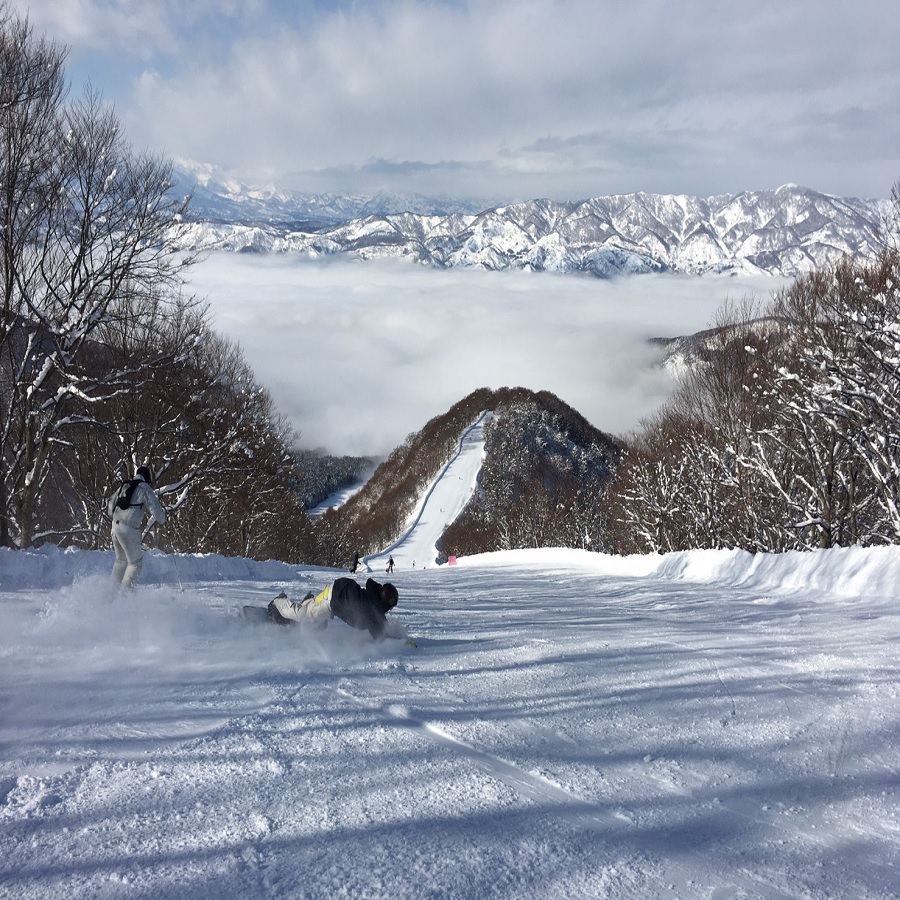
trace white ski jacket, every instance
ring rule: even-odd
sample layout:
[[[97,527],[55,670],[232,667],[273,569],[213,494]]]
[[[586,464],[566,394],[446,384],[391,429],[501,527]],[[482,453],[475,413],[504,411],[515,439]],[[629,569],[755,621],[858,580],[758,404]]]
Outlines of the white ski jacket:
[[[152,487],[143,480],[135,489],[128,509],[120,509],[117,505],[117,501],[126,489],[127,484],[117,489],[109,499],[107,506],[107,510],[115,525],[129,526],[140,530],[145,513],[151,516],[149,524],[156,522],[163,524],[166,520],[166,512]]]

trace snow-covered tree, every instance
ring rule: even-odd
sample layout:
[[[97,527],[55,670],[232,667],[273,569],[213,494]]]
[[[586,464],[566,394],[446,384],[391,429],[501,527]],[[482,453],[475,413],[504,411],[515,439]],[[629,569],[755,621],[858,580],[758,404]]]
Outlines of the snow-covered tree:
[[[777,296],[765,316],[752,309],[725,309],[716,327],[706,334],[687,374],[670,402],[632,439],[612,495],[615,546],[631,550],[669,551],[699,547],[732,547],[772,551],[900,541],[900,253],[890,240],[875,261],[845,260],[824,271],[803,276]]]
[[[29,546],[36,535],[39,504],[54,462],[75,428],[93,419],[97,407],[119,389],[119,375],[93,366],[94,348],[101,326],[127,309],[131,298],[153,296],[162,300],[177,291],[187,258],[176,253],[172,229],[183,207],[169,196],[171,167],[166,161],[130,150],[114,112],[91,90],[75,102],[64,104],[63,49],[33,36],[28,22],[10,14],[0,22],[0,177],[0,282],[3,286],[0,340],[2,387],[0,414],[0,543]]]
[[[768,426],[771,413],[761,398],[766,364],[778,335],[770,319],[760,316],[754,303],[724,306],[715,325],[698,344],[693,361],[672,398],[632,438],[611,499],[615,544],[626,550],[662,552],[699,547],[718,548],[739,546],[754,550],[769,548],[775,539],[769,524],[776,500],[748,461],[755,449],[755,436]]]
[[[794,445],[803,447],[810,467],[807,494],[814,498],[810,511],[822,533],[821,547],[837,543],[878,543],[900,541],[900,252],[887,248],[875,263],[843,262],[829,271],[802,278],[779,298],[778,309],[793,330],[793,362],[779,367],[774,380],[774,394],[784,419],[790,418],[794,426]]]

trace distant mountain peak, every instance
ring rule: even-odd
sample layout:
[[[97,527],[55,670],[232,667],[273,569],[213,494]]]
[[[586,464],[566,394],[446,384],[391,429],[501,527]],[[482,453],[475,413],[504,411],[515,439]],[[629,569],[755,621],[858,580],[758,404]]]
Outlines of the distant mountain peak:
[[[365,216],[410,213],[424,215],[474,214],[485,207],[485,201],[447,197],[434,197],[413,193],[397,193],[379,191],[374,194],[333,192],[317,194],[280,188],[274,185],[248,185],[213,165],[178,158],[174,163],[175,190],[181,194],[193,193],[192,213],[195,221],[273,228],[309,224],[315,227],[341,224]]]
[[[600,277],[649,272],[737,274],[764,273],[791,277],[832,264],[847,255],[870,259],[880,248],[890,201],[835,197],[790,183],[773,190],[700,197],[639,192],[565,202],[545,199],[483,207],[473,201],[382,193],[375,195],[310,195],[247,187],[226,180],[212,167],[179,168],[177,190],[193,194],[193,226],[186,242],[194,249],[298,253],[311,256],[349,255],[360,259],[401,258],[442,268],[461,267],[585,273]]]

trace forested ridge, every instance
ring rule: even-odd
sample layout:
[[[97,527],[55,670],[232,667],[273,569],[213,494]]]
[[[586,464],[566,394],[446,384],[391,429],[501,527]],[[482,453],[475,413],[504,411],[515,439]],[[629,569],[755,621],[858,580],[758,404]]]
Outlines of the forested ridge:
[[[382,549],[400,536],[420,497],[456,452],[463,433],[485,412],[493,413],[485,426],[485,456],[476,491],[462,516],[446,530],[438,551],[446,556],[520,547],[565,546],[603,549],[605,537],[604,491],[618,462],[621,448],[615,439],[591,425],[579,413],[550,392],[508,387],[476,390],[410,436],[378,468],[362,490],[341,507],[325,514],[319,526],[332,535],[331,545],[337,548],[341,560],[346,560],[355,548],[367,553]]]

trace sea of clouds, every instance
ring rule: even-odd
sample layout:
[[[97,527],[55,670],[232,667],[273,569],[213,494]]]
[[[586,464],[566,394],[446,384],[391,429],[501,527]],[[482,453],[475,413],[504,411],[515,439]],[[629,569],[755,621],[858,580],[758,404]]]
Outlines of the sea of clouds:
[[[439,270],[401,261],[310,260],[294,256],[265,256],[213,253],[191,271],[192,290],[209,301],[214,328],[240,344],[259,381],[270,390],[280,412],[287,416],[299,434],[298,446],[324,449],[337,454],[383,455],[477,387],[519,386],[553,392],[604,431],[621,435],[634,428],[670,395],[672,377],[657,365],[660,352],[647,342],[650,337],[687,335],[710,326],[725,303],[752,297],[765,301],[783,282],[770,278],[645,275],[610,280],[545,273]]]

